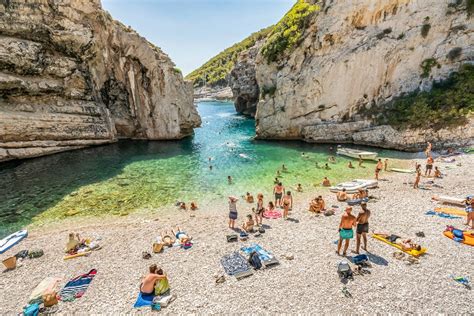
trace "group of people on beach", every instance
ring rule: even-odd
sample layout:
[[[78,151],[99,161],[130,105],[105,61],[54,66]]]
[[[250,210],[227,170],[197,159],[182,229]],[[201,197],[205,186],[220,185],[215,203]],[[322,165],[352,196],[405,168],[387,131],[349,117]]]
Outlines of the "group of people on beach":
[[[427,158],[425,166],[425,170],[424,175],[426,177],[430,177],[434,167],[433,177],[436,178],[442,178],[442,174],[438,167],[434,165],[434,161],[433,157],[431,153],[432,147],[432,145],[429,141],[425,150],[425,154]],[[415,180],[413,184],[413,189],[418,189],[422,174],[422,165],[417,163],[415,167],[415,171],[416,175]]]

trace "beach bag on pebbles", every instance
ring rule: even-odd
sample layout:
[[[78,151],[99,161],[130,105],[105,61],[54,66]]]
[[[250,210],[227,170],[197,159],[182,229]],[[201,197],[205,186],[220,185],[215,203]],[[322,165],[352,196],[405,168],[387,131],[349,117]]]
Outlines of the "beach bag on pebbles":
[[[337,270],[338,273],[341,278],[346,279],[350,278],[353,276],[353,272],[348,262],[344,260],[338,263]]]
[[[258,254],[257,252],[253,251],[250,255],[248,260],[250,265],[255,269],[258,270],[262,268],[262,264]]]

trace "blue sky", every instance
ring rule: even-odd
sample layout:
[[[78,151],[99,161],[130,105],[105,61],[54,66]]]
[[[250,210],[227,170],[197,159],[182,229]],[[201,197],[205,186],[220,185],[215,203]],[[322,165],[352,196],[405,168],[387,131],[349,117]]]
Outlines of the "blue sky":
[[[277,22],[291,7],[296,0],[102,0],[103,8],[110,12],[114,18],[131,27],[167,53],[182,71],[187,74],[224,49],[243,39],[252,33]]]

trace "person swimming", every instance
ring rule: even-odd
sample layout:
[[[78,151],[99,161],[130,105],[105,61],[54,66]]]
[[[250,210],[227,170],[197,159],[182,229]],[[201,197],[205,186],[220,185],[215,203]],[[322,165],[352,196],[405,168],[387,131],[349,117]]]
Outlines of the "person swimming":
[[[227,177],[228,183],[228,184],[232,184],[232,177],[230,175]]]
[[[288,170],[286,166],[284,165],[286,164],[282,164],[282,170],[281,168],[282,172],[287,172]]]
[[[324,177],[322,184],[323,186],[327,187],[331,186],[331,184],[328,178],[326,177]]]
[[[328,164],[327,162],[325,165],[325,169],[327,170],[331,170],[331,169]]]

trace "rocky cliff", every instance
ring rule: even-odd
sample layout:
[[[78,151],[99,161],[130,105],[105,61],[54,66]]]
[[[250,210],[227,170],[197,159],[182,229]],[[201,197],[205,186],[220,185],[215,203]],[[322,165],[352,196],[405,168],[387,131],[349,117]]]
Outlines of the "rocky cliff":
[[[447,80],[464,65],[474,62],[474,24],[470,12],[472,8],[469,1],[407,0],[355,0],[348,3],[344,1],[306,1],[300,0],[292,11],[276,26],[281,28],[270,33],[255,59],[255,88],[261,90],[256,113],[257,137],[272,139],[301,139],[312,142],[356,143],[409,150],[417,150],[429,140],[437,145],[463,145],[472,144],[474,140],[472,113],[474,109],[473,86],[457,93],[464,95],[454,107],[427,108],[420,106],[418,111],[426,115],[415,116],[418,104],[413,101],[410,109],[406,100],[397,101],[408,96],[416,101],[414,94],[431,91],[434,82]],[[234,81],[234,86],[247,87],[240,93],[234,88],[234,98],[247,100],[248,82],[253,81],[244,75]],[[389,113],[413,113],[405,119],[413,124],[393,125]],[[458,116],[448,117],[444,112],[454,112],[459,116],[458,124],[442,125],[443,119],[454,121]],[[419,125],[419,118],[434,121]],[[423,94],[430,104],[432,96]],[[405,111],[392,111],[393,106]],[[398,121],[403,121],[405,117],[397,117]]]
[[[87,146],[112,142],[120,138],[135,138],[156,140],[181,138],[192,133],[193,127],[200,125],[200,119],[193,104],[192,83],[186,83],[167,55],[129,28],[114,20],[101,7],[100,0],[0,0],[0,161],[19,158],[32,157]]]

